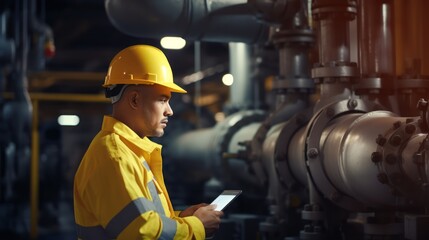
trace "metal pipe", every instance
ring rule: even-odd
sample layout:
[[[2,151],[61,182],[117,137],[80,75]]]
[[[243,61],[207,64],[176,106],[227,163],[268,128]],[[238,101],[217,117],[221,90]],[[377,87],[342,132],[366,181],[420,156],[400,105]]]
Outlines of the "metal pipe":
[[[429,48],[427,44],[429,37],[429,31],[426,26],[426,23],[429,19],[427,12],[429,6],[429,2],[425,0],[414,0],[412,1],[395,1],[395,6],[394,10],[395,15],[396,33],[396,52],[397,58],[396,65],[397,67],[396,72],[398,76],[414,77],[419,76],[429,76]]]
[[[312,14],[317,26],[319,45],[319,63],[312,70],[312,76],[317,82],[321,83],[320,92],[320,99],[315,108],[315,112],[321,109],[325,106],[338,101],[349,98],[352,94],[352,80],[359,75],[356,63],[351,62],[350,22],[356,17],[356,0],[314,0],[312,6]]]
[[[192,166],[193,171],[203,172],[210,171],[214,166],[216,160],[212,160],[217,157],[213,155],[213,138],[216,133],[211,127],[206,129],[200,129],[185,133],[180,135],[174,142],[170,148],[173,148],[172,152],[171,157],[180,161],[183,166]]]
[[[226,182],[231,181],[231,177],[236,181],[246,181],[251,184],[258,184],[255,179],[247,175],[247,173],[239,170],[246,166],[239,153],[247,148],[241,144],[251,140],[259,125],[259,123],[265,116],[262,111],[247,111],[237,112],[232,114],[212,128],[200,129],[182,134],[176,139],[169,149],[171,153],[166,153],[174,160],[180,162],[180,165],[191,166],[193,171],[201,172],[199,179],[193,179],[196,181],[202,181],[206,180],[213,175]]]
[[[174,36],[179,36],[192,41],[198,40],[202,41],[223,42],[238,42],[253,43],[265,41],[268,37],[268,27],[254,17],[255,13],[253,8],[247,4],[247,0],[235,0],[231,1],[219,0],[207,0],[203,1],[197,0],[185,0],[181,1],[165,0],[152,1],[132,0],[105,0],[105,7],[108,18],[115,27],[126,34],[138,37],[143,37],[160,38],[167,35]]]
[[[382,75],[395,76],[394,36],[394,32],[393,21],[394,17],[393,2],[384,0],[359,0],[359,40],[360,46],[359,50],[361,73],[363,77],[373,77]]]
[[[330,110],[324,111],[311,123],[311,127],[307,127],[307,131],[300,130],[294,135],[289,148],[297,148],[289,152],[288,162],[294,175],[301,182],[305,181],[304,174],[308,173],[311,177],[311,182],[319,192],[334,203],[345,209],[352,211],[366,211],[363,206],[381,210],[399,209],[410,208],[422,205],[418,168],[424,166],[414,159],[418,148],[428,134],[422,134],[416,118],[397,117],[394,113],[387,111],[373,111],[366,113],[351,113],[340,115],[341,109],[336,116],[332,107]],[[304,162],[303,157],[307,158],[308,169],[303,170],[303,166],[298,164]],[[311,148],[315,142],[319,142],[318,148]],[[325,114],[331,115],[331,121],[326,120]],[[305,143],[307,146],[307,154],[303,155]],[[319,135],[319,139],[312,140],[313,135]],[[330,183],[321,181],[324,177]],[[321,167],[315,167],[316,161]],[[307,143],[302,142],[306,139]]]
[[[421,98],[426,98],[428,94],[429,84],[429,63],[427,42],[429,38],[429,33],[425,23],[428,19],[426,8],[429,8],[428,1],[420,0],[412,1],[395,1],[395,14],[396,34],[396,53],[397,57],[396,66],[396,72],[399,77],[397,79],[397,96],[400,114],[408,116],[412,116],[417,114],[414,107],[416,102]]]
[[[315,0],[312,7],[313,15],[317,23],[317,28],[319,32],[319,63],[324,64],[328,64],[335,61],[347,63],[350,62],[350,54],[349,21],[354,17],[352,13],[355,13],[355,6],[356,2],[352,0],[345,1],[341,0]]]
[[[228,107],[235,109],[240,109],[244,110],[249,109],[255,109],[255,85],[257,82],[253,77],[253,67],[255,64],[253,63],[254,59],[252,56],[253,51],[251,46],[247,44],[243,43],[238,43],[230,42],[229,45],[230,73],[233,75],[234,82],[230,87],[230,101]]]

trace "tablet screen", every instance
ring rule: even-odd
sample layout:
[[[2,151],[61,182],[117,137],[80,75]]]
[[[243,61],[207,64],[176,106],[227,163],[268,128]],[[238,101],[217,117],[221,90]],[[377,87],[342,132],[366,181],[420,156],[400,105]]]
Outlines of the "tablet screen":
[[[224,209],[227,205],[241,193],[241,190],[226,190],[222,192],[211,204],[215,204],[217,205],[215,209],[215,210],[220,211]]]

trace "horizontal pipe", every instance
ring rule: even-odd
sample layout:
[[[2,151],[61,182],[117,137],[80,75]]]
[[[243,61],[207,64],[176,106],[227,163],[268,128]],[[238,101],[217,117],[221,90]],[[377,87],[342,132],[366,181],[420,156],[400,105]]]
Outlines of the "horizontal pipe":
[[[192,41],[227,42],[240,42],[249,43],[264,42],[268,37],[268,27],[255,17],[256,13],[253,8],[243,0],[235,0],[231,1],[219,0],[212,1],[190,0],[177,1],[171,0],[143,1],[141,0],[105,0],[105,7],[107,15],[112,24],[120,31],[126,34],[137,37],[154,38],[160,38],[164,36],[179,36]]]

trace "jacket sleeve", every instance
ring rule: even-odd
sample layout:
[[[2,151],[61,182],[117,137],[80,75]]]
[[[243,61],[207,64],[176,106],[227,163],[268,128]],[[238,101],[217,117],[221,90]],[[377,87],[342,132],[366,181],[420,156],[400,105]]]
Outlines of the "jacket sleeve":
[[[121,153],[120,149],[116,149],[119,154],[115,152],[117,156],[109,154],[102,156],[103,154],[96,156],[99,162],[92,170],[88,179],[83,195],[84,201],[88,202],[90,210],[100,222],[101,225],[106,231],[110,237],[121,240],[124,239],[205,239],[205,234],[204,227],[199,219],[193,216],[184,218],[176,217],[170,218],[157,212],[151,199],[149,198],[150,194],[147,185],[149,176],[142,166],[138,166],[139,162],[134,156],[127,156],[125,151]]]

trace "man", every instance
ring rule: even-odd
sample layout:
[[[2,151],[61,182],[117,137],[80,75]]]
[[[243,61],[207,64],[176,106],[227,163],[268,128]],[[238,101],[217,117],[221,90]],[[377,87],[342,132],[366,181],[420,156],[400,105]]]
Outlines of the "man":
[[[113,104],[112,116],[104,116],[102,130],[95,136],[83,158],[75,175],[74,190],[74,209],[78,238],[86,240],[119,239],[203,239],[218,229],[223,212],[214,210],[214,206],[205,204],[194,205],[181,212],[174,211],[164,182],[162,169],[161,146],[151,141],[146,137],[161,137],[168,123],[168,117],[174,114],[169,104],[171,92],[186,93],[186,91],[174,83],[171,68],[165,55],[157,48],[145,45],[135,45],[127,48],[118,53],[112,60],[105,80],[106,96],[110,98]]]

